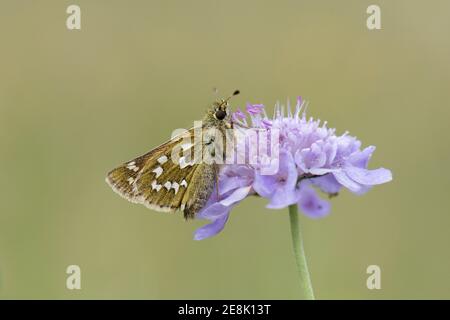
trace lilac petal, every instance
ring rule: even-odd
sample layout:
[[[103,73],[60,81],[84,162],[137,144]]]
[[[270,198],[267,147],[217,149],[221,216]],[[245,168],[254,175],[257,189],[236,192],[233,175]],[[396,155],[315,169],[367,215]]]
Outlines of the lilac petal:
[[[240,187],[242,182],[240,177],[227,177],[222,179],[221,180],[219,184],[219,191],[220,195],[226,194],[227,193],[232,190]]]
[[[362,168],[367,168],[368,162],[370,160],[372,153],[376,150],[375,146],[369,146],[362,151],[354,153],[349,157],[348,161],[354,166]]]
[[[362,185],[360,190],[357,192],[354,193],[357,195],[362,195],[369,191],[373,186],[366,185]]]
[[[218,202],[216,202],[208,206],[203,209],[198,213],[197,212],[196,218],[203,219],[214,220],[226,214],[230,211],[230,207],[224,205]]]
[[[311,218],[320,218],[326,216],[329,212],[331,207],[329,202],[320,198],[314,189],[308,186],[306,186],[301,188],[300,194],[300,198],[298,202],[299,207],[305,215]]]
[[[343,159],[360,150],[359,149],[361,144],[361,142],[354,137],[349,136],[345,134],[342,136],[338,137],[337,142],[337,150],[335,158],[338,161]]]
[[[335,178],[332,174],[326,174],[326,175],[319,177],[311,179],[309,180],[322,191],[329,194],[334,194],[339,192],[342,187],[342,186]]]
[[[323,148],[324,152],[325,153],[327,158],[326,162],[329,167],[333,162],[336,156],[337,152],[337,145],[334,141],[330,141],[328,144],[327,142]]]
[[[262,113],[264,108],[264,105],[260,104],[247,104],[247,105],[246,109],[249,114],[254,115]]]
[[[265,155],[261,155],[256,159],[258,163],[258,173],[261,175],[272,176],[276,174],[279,170],[280,165],[280,161],[279,157],[275,155],[271,156]]]
[[[281,151],[280,154],[280,159],[279,170],[278,175],[284,178],[285,179],[284,184],[287,188],[291,189],[295,189],[297,182],[298,175],[297,171],[293,157],[290,152]]]
[[[391,171],[383,168],[373,170],[369,170],[352,166],[344,168],[346,174],[353,180],[360,184],[367,185],[375,185],[384,183],[388,182],[392,180],[392,176]]]
[[[253,185],[254,190],[261,196],[267,198],[271,196],[275,190],[276,186],[276,177],[274,176],[256,174],[254,182]]]
[[[300,149],[302,150],[297,150],[294,156],[295,162],[298,167],[304,172],[308,172],[307,163],[306,165],[305,157],[305,153],[309,152],[309,149]]]
[[[313,144],[310,148],[299,150],[295,153],[295,162],[300,168],[303,172],[309,172],[315,168],[320,168],[324,166],[327,160],[326,154],[321,149],[317,144]]]
[[[240,108],[236,108],[238,109],[236,111],[232,113],[232,116],[234,120],[241,120],[246,118],[246,116],[244,112],[242,112]]]
[[[240,177],[241,178],[253,178],[254,174],[254,170],[245,165],[239,165],[238,167],[234,169],[235,175]]]
[[[269,175],[255,174],[255,180],[253,186],[254,190],[260,195],[267,198],[271,198],[272,194],[278,189],[281,188],[284,190],[291,191],[295,190],[298,176],[296,167],[292,155],[288,152],[284,151],[280,153],[279,166],[277,174]]]
[[[239,188],[234,191],[226,198],[220,201],[220,204],[224,206],[230,206],[235,203],[244,199],[249,193],[251,189],[251,186],[249,186],[245,187]]]
[[[269,204],[266,207],[270,209],[279,209],[284,208],[297,202],[298,200],[298,194],[299,193],[294,190],[288,190],[281,188],[280,188],[275,191],[275,193],[271,196]]]
[[[197,229],[194,234],[194,240],[203,240],[203,239],[211,237],[217,234],[221,231],[222,231],[228,219],[229,215],[230,214],[226,214],[215,220],[211,223]]]
[[[308,159],[310,168],[319,168],[325,165],[326,161],[327,160],[326,155],[322,150],[317,144],[313,144],[311,148],[311,152]]]
[[[272,127],[272,121],[267,119],[263,119],[261,122],[261,124],[262,124],[264,128],[268,129]]]
[[[332,173],[338,182],[342,185],[347,188],[351,191],[357,193],[361,191],[362,186],[358,183],[349,178],[345,172],[343,171],[337,171]]]
[[[317,169],[313,169],[309,170],[309,173],[316,175],[324,175],[328,173],[332,173],[333,172],[338,171],[338,169],[334,169],[320,168],[315,168]]]

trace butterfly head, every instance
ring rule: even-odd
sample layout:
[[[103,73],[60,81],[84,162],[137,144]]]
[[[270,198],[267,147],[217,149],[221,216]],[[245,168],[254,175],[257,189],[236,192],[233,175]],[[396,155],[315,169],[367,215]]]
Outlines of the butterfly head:
[[[208,111],[207,115],[207,119],[214,125],[219,126],[224,126],[228,128],[232,128],[231,121],[231,111],[229,107],[229,100],[234,96],[239,94],[239,90],[235,90],[232,95],[225,99],[220,99],[214,102]]]

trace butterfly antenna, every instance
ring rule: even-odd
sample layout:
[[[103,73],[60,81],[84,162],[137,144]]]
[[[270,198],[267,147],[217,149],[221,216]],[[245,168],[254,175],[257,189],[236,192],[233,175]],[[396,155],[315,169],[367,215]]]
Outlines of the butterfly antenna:
[[[235,90],[230,96],[223,100],[223,103],[226,103],[233,97],[240,94],[240,91],[239,90]]]

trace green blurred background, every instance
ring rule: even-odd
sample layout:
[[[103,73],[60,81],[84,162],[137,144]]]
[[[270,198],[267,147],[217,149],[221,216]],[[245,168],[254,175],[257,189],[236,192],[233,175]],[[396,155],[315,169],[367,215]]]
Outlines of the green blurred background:
[[[174,128],[187,127],[202,116],[204,109],[213,100],[212,87],[218,87],[223,96],[238,88],[243,92],[233,101],[235,106],[261,102],[272,107],[276,101],[301,95],[310,102],[309,114],[327,121],[341,133],[347,129],[365,144],[378,146],[370,167],[385,166],[393,171],[394,181],[359,197],[345,191],[332,200],[332,215],[320,220],[301,219],[314,288],[318,299],[450,298],[450,207],[447,202],[450,184],[449,161],[450,9],[450,1],[180,1],[55,1],[0,0],[0,197],[0,298],[37,298],[216,299],[220,298],[295,299],[300,297],[292,252],[287,211],[267,210],[263,199],[248,199],[235,209],[224,231],[216,237],[200,242],[192,240],[193,231],[204,222],[186,223],[180,215],[157,213],[119,198],[104,182],[105,173],[121,162],[144,153],[168,138]],[[366,8],[374,2],[382,7],[382,31],[369,31],[366,27]],[[65,27],[66,7],[78,3],[82,13],[82,30],[69,32]],[[66,290],[66,266],[78,264],[82,271],[82,290]],[[382,290],[366,289],[366,268],[373,263],[382,267]]]

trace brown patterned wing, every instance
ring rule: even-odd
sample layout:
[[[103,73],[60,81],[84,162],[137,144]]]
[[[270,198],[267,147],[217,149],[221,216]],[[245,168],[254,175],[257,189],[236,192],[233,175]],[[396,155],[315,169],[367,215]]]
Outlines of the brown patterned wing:
[[[214,166],[192,161],[195,157],[194,150],[203,150],[192,143],[193,128],[184,135],[173,139],[142,156],[128,162],[111,171],[107,176],[106,180],[113,190],[123,197],[132,202],[142,204],[153,210],[169,212],[178,210],[183,211],[186,218],[192,218],[203,206],[210,194],[214,185],[210,186],[210,181],[214,183],[215,177],[210,174],[215,174]],[[172,159],[172,151],[175,147],[180,150],[179,159]],[[189,160],[185,160],[181,153],[190,153]]]

